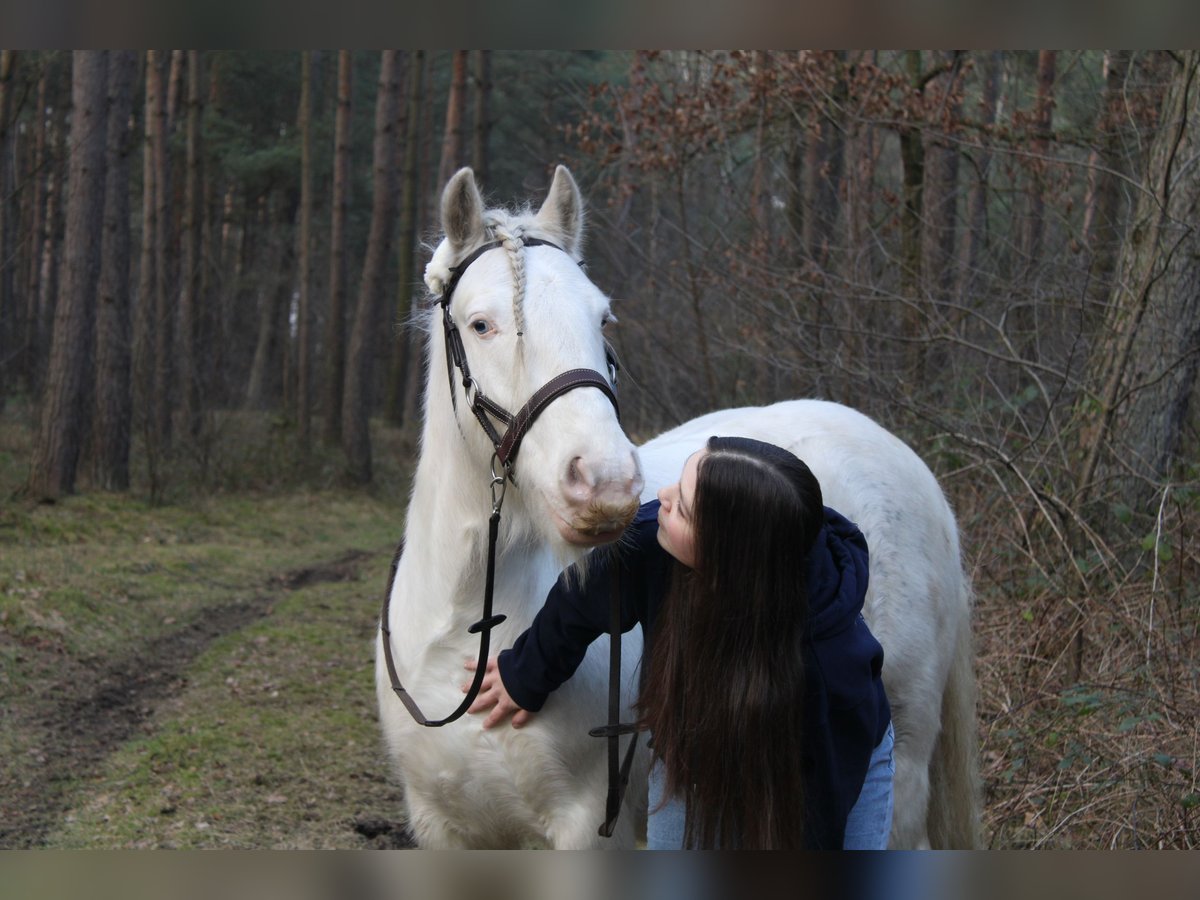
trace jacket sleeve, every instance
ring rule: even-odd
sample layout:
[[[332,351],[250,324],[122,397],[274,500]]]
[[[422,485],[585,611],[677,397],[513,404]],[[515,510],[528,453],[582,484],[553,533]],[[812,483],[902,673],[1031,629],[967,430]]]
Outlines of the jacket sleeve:
[[[611,594],[614,574],[619,578],[622,633],[631,630],[639,621],[639,596],[646,591],[645,565],[647,528],[641,511],[628,536],[617,544],[595,550],[585,578],[570,568],[561,575],[529,628],[516,639],[512,648],[499,653],[498,666],[505,687],[512,699],[524,709],[535,712],[541,709],[549,694],[572,676],[582,661],[590,644],[609,629]],[[648,536],[656,544],[656,527]]]

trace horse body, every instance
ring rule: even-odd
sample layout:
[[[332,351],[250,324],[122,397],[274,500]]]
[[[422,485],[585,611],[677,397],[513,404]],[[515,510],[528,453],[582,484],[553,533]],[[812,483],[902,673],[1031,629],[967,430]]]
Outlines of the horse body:
[[[496,566],[495,611],[509,616],[492,634],[493,651],[509,646],[534,617],[561,568],[584,557],[587,547],[614,539],[642,500],[678,479],[684,460],[712,434],[740,434],[784,445],[806,461],[820,481],[825,501],[861,526],[871,550],[871,574],[865,615],[885,649],[884,674],[896,730],[896,792],[892,847],[969,846],[976,841],[973,674],[969,629],[970,592],[961,565],[955,520],[931,472],[907,446],[867,417],[834,403],[802,400],[708,414],[659,436],[634,453],[607,399],[596,389],[580,389],[555,400],[529,431],[504,502]],[[381,653],[376,653],[379,712],[385,740],[404,788],[410,827],[423,847],[489,847],[540,844],[564,848],[632,845],[635,823],[644,812],[647,753],[639,753],[614,838],[597,837],[607,786],[605,742],[588,736],[588,729],[606,721],[608,640],[599,639],[579,669],[526,728],[483,730],[475,718],[432,729],[415,723],[393,693]],[[438,295],[455,267],[485,242],[522,231],[560,245],[489,250],[463,271],[452,306],[479,389],[514,411],[543,383],[568,368],[605,369],[602,328],[608,302],[575,264],[582,230],[581,199],[570,175],[560,166],[546,202],[535,216],[485,211],[469,169],[458,172],[443,194],[442,215],[447,235],[426,269],[426,283]],[[407,520],[405,546],[392,587],[389,626],[398,675],[428,715],[456,708],[479,644],[466,628],[478,618],[483,594],[492,445],[466,408],[467,392],[447,382],[443,336],[431,328],[421,448]],[[628,721],[642,639],[635,629],[622,642],[623,721]]]
[[[651,499],[659,486],[676,482],[686,458],[714,434],[751,437],[784,446],[806,462],[821,484],[824,501],[860,526],[870,550],[870,581],[863,614],[885,650],[883,677],[892,708],[896,739],[895,809],[891,848],[974,844],[977,813],[974,783],[974,686],[969,625],[971,592],[962,567],[955,519],[933,474],[908,446],[869,418],[843,405],[817,400],[794,400],[763,407],[722,410],[690,421],[649,441],[639,449],[645,480],[643,500]]]

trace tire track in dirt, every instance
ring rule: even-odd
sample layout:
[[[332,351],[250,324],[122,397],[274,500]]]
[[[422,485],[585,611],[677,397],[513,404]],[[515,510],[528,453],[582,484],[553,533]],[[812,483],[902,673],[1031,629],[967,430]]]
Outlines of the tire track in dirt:
[[[106,758],[136,733],[150,719],[159,703],[186,688],[186,671],[193,661],[218,639],[250,625],[268,614],[282,591],[296,590],[317,583],[357,579],[359,563],[372,554],[361,550],[351,550],[330,561],[268,577],[264,591],[254,597],[208,608],[196,620],[147,644],[131,648],[129,655],[97,669],[58,652],[56,658],[35,663],[49,673],[23,711],[4,713],[5,727],[17,727],[37,735],[35,758],[17,763],[11,759],[0,772],[0,849],[39,848],[75,800],[70,788],[97,771]]]

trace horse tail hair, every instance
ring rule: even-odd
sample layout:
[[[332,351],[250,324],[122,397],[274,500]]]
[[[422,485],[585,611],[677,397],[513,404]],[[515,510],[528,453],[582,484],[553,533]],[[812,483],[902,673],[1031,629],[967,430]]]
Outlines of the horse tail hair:
[[[928,811],[928,835],[931,847],[937,849],[977,849],[980,845],[980,790],[978,768],[978,728],[976,718],[976,686],[970,608],[974,604],[968,603],[957,629],[954,654],[942,700],[942,726],[930,764],[930,797]]]

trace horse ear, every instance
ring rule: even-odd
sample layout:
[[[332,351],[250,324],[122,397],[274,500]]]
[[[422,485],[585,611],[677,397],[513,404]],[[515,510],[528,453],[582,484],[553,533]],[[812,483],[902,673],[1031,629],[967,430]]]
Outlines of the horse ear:
[[[455,253],[481,238],[483,230],[483,201],[471,168],[463,167],[451,178],[444,189],[441,201],[441,214],[443,230]]]
[[[558,165],[548,195],[536,217],[537,225],[560,238],[564,250],[574,257],[578,256],[582,244],[584,221],[582,196],[574,179],[566,167]]]

